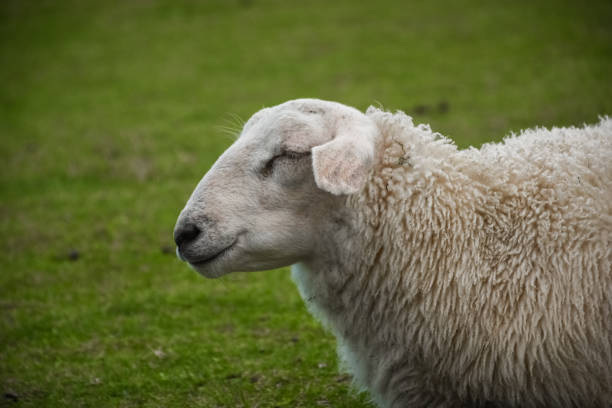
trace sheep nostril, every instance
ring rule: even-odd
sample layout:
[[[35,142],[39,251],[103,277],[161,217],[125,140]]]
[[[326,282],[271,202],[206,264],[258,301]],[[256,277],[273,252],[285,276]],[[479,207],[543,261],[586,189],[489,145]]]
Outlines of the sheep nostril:
[[[200,233],[200,229],[194,224],[190,223],[187,223],[180,226],[174,233],[174,239],[177,246],[181,247],[182,244],[187,243],[195,239]]]

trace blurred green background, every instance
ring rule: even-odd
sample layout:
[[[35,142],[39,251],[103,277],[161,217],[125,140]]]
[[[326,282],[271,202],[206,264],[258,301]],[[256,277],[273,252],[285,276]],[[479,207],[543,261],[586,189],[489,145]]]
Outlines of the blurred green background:
[[[213,281],[203,279],[175,259],[172,238],[173,223],[196,183],[232,140],[232,131],[258,109],[302,96],[336,100],[363,110],[371,104],[402,110],[466,147],[492,141],[525,127],[579,124],[597,121],[598,115],[612,113],[612,1],[507,1],[419,0],[415,1],[229,0],[48,1],[4,0],[0,3],[0,244],[0,406],[69,407],[317,407],[368,407],[368,396],[350,389],[350,378],[338,372],[334,340],[307,313],[285,269],[263,273],[237,274]]]

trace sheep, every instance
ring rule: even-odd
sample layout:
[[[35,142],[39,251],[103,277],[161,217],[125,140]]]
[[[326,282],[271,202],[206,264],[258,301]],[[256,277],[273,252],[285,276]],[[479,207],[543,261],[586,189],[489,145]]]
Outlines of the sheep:
[[[336,335],[342,365],[353,375],[356,386],[367,389],[379,407],[439,407],[478,406],[545,407],[611,407],[612,396],[612,119],[605,117],[593,126],[527,130],[500,143],[460,150],[453,142],[423,125],[415,126],[409,116],[370,107],[365,114],[343,104],[313,99],[298,99],[258,111],[246,122],[237,140],[219,159],[199,183],[178,218],[174,233],[178,256],[207,278],[215,278],[234,271],[256,271],[292,265],[292,276],[308,308]]]

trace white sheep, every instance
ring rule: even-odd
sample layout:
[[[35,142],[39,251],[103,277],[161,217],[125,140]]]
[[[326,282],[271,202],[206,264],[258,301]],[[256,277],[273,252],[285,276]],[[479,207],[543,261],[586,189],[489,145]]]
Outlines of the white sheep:
[[[612,119],[604,118],[595,126],[528,130],[499,144],[461,150],[425,125],[414,126],[410,117],[370,108],[366,114],[338,103],[303,98],[259,111],[247,122],[235,143],[223,154],[198,185],[178,219],[175,234],[178,255],[206,277],[218,277],[229,272],[270,269],[293,264],[292,275],[309,309],[331,329],[338,339],[340,356],[358,384],[366,388],[381,407],[450,407],[491,404],[522,407],[611,407],[612,399]]]

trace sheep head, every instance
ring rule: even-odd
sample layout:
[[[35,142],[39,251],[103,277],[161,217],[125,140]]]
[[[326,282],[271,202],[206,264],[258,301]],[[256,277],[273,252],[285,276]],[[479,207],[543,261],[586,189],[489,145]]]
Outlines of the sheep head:
[[[238,139],[221,156],[199,183],[178,218],[174,232],[178,256],[203,275],[209,277],[218,277],[232,271],[250,271],[277,268],[305,260],[316,255],[322,236],[341,219],[343,197],[360,191],[365,184],[375,159],[379,132],[372,120],[358,110],[337,103],[312,99],[300,99],[260,110],[247,121]]]

